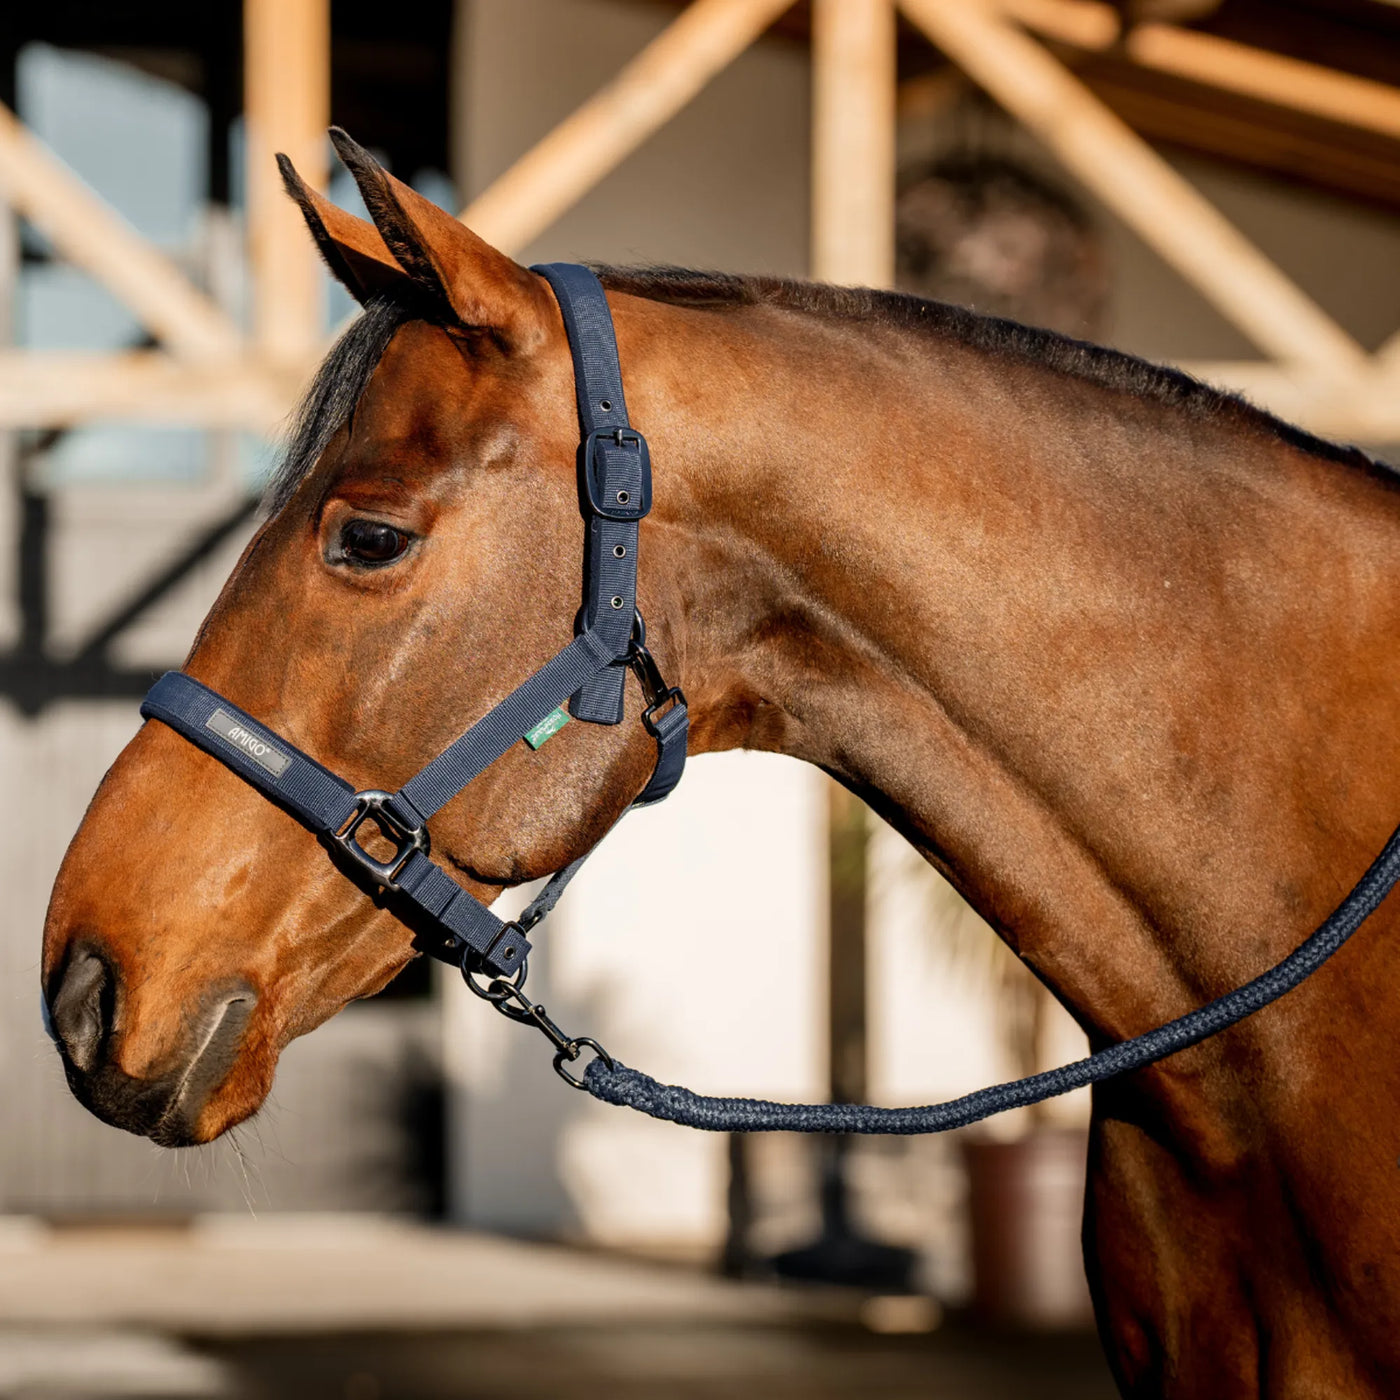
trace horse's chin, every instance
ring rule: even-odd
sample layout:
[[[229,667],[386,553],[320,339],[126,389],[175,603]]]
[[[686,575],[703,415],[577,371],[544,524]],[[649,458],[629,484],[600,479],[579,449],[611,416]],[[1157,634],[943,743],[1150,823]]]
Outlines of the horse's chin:
[[[165,1078],[139,1079],[110,1064],[94,1074],[81,1075],[65,1064],[69,1086],[80,1103],[107,1124],[147,1138],[161,1147],[178,1148],[208,1144],[255,1113],[265,1100],[271,1081],[264,1088],[249,1074],[230,1075],[228,1084],[218,1086],[207,1098]]]
[[[49,987],[50,1023],[70,1088],[79,1101],[103,1122],[172,1148],[209,1142],[256,1110],[266,1097],[276,1056],[268,1053],[256,990],[245,979],[230,979],[205,989],[182,1017],[177,1048],[146,1059],[139,1037],[134,1043],[123,1004],[130,1002],[113,960],[94,942],[83,943]]]
[[[166,1147],[191,1147],[209,1144],[255,1115],[265,1102],[271,1086],[269,1081],[265,1089],[251,1094],[243,1089],[235,1098],[211,1100],[194,1119],[178,1118],[170,1120],[148,1136],[158,1145]]]

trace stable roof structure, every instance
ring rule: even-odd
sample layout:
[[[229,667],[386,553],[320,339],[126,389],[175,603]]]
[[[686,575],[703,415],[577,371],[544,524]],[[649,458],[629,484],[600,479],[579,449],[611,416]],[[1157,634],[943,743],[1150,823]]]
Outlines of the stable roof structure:
[[[886,286],[892,277],[894,133],[899,100],[932,109],[963,81],[975,82],[1035,134],[1080,181],[1198,289],[1267,356],[1265,360],[1189,367],[1325,434],[1376,441],[1400,439],[1400,340],[1371,355],[1198,193],[1149,142],[1158,140],[1257,166],[1388,207],[1400,203],[1400,10],[1389,0],[1264,4],[1257,0],[853,0],[692,0],[654,42],[462,212],[476,231],[509,251],[529,242],[687,103],[714,74],[771,28],[811,45],[814,85],[812,276],[825,280]],[[116,355],[0,352],[0,427],[52,427],[119,418],[265,430],[282,418],[323,344],[317,271],[295,214],[282,199],[270,153],[285,149],[313,182],[326,181],[324,130],[333,113],[330,0],[245,0],[242,30],[242,88],[248,152],[247,249],[254,293],[248,329],[84,188],[7,110],[0,111],[0,190],[19,213],[45,232],[60,255],[86,269],[138,315],[157,345]],[[228,20],[173,19],[165,3],[122,7],[128,41],[146,10],[201,53],[212,92],[221,49],[210,34]],[[111,20],[97,6],[66,4],[27,24],[72,44],[112,45]],[[22,42],[21,19],[10,17],[8,40]],[[438,4],[423,11],[441,27],[446,11]]]

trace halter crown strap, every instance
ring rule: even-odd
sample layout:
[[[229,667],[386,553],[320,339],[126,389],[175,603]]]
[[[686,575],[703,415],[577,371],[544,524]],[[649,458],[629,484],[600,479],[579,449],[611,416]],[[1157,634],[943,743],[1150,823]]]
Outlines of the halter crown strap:
[[[503,922],[430,859],[427,821],[489,765],[570,699],[576,718],[615,725],[624,718],[622,688],[629,668],[639,676],[647,705],[641,718],[657,749],[654,772],[634,805],[648,805],[669,795],[683,773],[689,716],[680,690],[666,686],[647,649],[636,598],[638,528],[651,503],[650,462],[645,439],[629,426],[611,314],[599,280],[586,268],[556,263],[539,269],[558,297],[573,359],[581,429],[578,457],[579,496],[588,539],[584,605],[576,637],[397,791],[359,791],[220,694],[181,672],[169,672],[155,683],[140,707],[143,717],[159,720],[225,765],[319,836],[341,868],[367,887],[383,891],[390,908],[412,927],[432,934],[426,951],[498,977],[521,976],[530,947],[523,933],[550,910],[586,857],[581,857],[556,874],[519,922]],[[369,821],[395,846],[391,860],[379,860],[358,843],[356,833]]]
[[[636,600],[636,558],[640,520],[650,511],[651,477],[647,443],[629,424],[611,314],[601,284],[590,270],[577,264],[540,264],[531,269],[548,281],[558,300],[572,356],[581,435],[578,470],[587,531],[582,627],[595,631],[613,645],[615,655],[623,656],[630,640]],[[614,667],[597,672],[573,697],[570,709],[575,718],[614,725],[623,719],[623,668]]]
[[[403,786],[390,803],[390,812],[409,825],[421,825],[524,734],[571,696],[574,717],[614,725],[623,719],[623,681],[631,643],[636,608],[638,525],[651,506],[650,460],[645,439],[628,422],[610,309],[600,282],[587,267],[557,263],[534,269],[548,281],[558,297],[573,360],[581,433],[578,461],[580,504],[587,530],[584,606],[579,637]]]

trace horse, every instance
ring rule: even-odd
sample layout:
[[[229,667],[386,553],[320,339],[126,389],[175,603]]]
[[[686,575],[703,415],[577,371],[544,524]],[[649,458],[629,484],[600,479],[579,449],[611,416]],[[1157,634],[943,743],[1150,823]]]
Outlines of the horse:
[[[1400,817],[1400,479],[1361,452],[1321,441],[1191,377],[1106,349],[896,293],[655,268],[603,269],[633,420],[651,442],[656,504],[642,531],[638,591],[653,654],[690,697],[692,756],[739,747],[780,752],[823,768],[895,826],[975,907],[1102,1047],[1183,1013],[1273,964],[1335,907]],[[283,169],[320,253],[364,308],[314,377],[259,527],[196,636],[185,670],[355,783],[401,783],[572,637],[579,597],[578,418],[561,314],[546,285],[336,135],[371,219],[349,216]],[[1083,1245],[1100,1331],[1121,1390],[1130,1397],[1377,1396],[1400,1394],[1400,977],[1387,953],[1400,911],[1391,897],[1343,952],[1288,998],[1214,1039],[1094,1091]],[[44,930],[43,991],[73,1093],[102,1119],[172,1147],[209,1141],[259,1109],[283,1046],[388,981],[418,953],[413,933],[332,866],[310,832],[162,724],[145,724],[108,771],[60,868]],[[601,836],[648,779],[651,742],[633,723],[568,725],[541,751],[518,743],[437,817],[435,851],[479,899],[561,868]]]

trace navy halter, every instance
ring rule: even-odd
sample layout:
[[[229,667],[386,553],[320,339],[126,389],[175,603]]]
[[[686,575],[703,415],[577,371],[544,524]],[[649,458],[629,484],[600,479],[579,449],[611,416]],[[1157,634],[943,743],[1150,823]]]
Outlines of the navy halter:
[[[1400,830],[1330,917],[1288,957],[1244,986],[1164,1026],[1105,1048],[1070,1065],[979,1091],[948,1103],[906,1109],[846,1104],[807,1105],[702,1096],[657,1081],[616,1061],[593,1039],[566,1035],[523,991],[530,945],[525,935],[551,910],[589,852],[555,874],[516,921],[501,921],[430,859],[429,819],[515,743],[531,737],[566,701],[575,719],[616,725],[624,719],[623,690],[628,670],[637,676],[647,703],[641,721],[657,743],[656,767],[633,807],[661,801],[679,781],[685,761],[689,717],[682,691],[666,685],[648,650],[636,598],[638,526],[650,509],[652,489],[647,443],[628,423],[611,314],[600,282],[583,266],[555,264],[533,268],[550,283],[560,304],[574,364],[581,434],[578,461],[580,507],[586,524],[585,601],[574,640],[397,791],[355,791],[349,784],[217,693],[182,673],[167,672],[146,695],[140,713],[161,721],[220,761],[319,836],[336,863],[424,938],[425,951],[460,966],[470,988],[511,1019],[540,1029],[555,1047],[554,1067],[569,1083],[607,1101],[689,1126],[711,1130],[913,1134],[944,1131],[1149,1065],[1239,1022],[1297,986],[1343,945],[1400,880]],[[387,862],[372,856],[355,838],[369,821],[396,847]],[[565,1069],[587,1048],[596,1054],[579,1078]]]
[[[629,424],[610,311],[600,282],[582,266],[555,263],[534,269],[550,283],[560,304],[573,360],[581,433],[578,462],[580,508],[586,525],[585,599],[575,638],[396,792],[356,789],[277,733],[213,690],[181,672],[167,672],[152,688],[141,705],[142,716],[160,721],[221,762],[320,837],[339,866],[372,892],[382,891],[387,906],[422,937],[426,952],[492,979],[510,979],[517,994],[531,946],[525,934],[551,910],[586,856],[557,872],[531,906],[515,921],[502,921],[430,858],[429,820],[488,766],[567,703],[574,719],[613,726],[624,720],[624,684],[629,671],[638,678],[646,704],[641,721],[656,743],[656,762],[650,779],[632,806],[648,806],[665,798],[682,777],[689,717],[683,692],[666,684],[645,644],[645,629],[636,601],[639,522],[649,513],[653,491],[646,439]],[[387,861],[371,855],[356,838],[367,821],[396,847]],[[578,1043],[564,1037],[563,1058],[576,1058]]]

